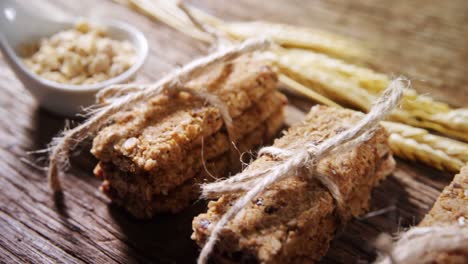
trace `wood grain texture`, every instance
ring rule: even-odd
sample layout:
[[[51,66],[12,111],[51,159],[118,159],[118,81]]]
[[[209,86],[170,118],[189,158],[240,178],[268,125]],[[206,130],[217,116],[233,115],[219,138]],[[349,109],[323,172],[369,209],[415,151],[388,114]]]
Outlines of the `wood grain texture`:
[[[192,216],[204,209],[202,201],[177,216],[163,215],[150,221],[136,220],[119,208],[109,205],[108,199],[98,191],[99,181],[92,176],[91,170],[96,161],[88,154],[89,144],[82,147],[81,153],[73,158],[72,166],[63,179],[65,193],[63,197],[52,197],[43,172],[28,164],[27,160],[44,162],[44,156],[28,154],[28,151],[44,148],[50,140],[65,124],[64,119],[41,110],[31,96],[8,68],[4,61],[0,61],[0,262],[71,263],[140,263],[145,262],[168,263],[194,263],[198,250],[190,239]],[[457,106],[468,106],[467,70],[468,62],[468,2],[463,0],[443,1],[429,0],[397,1],[373,0],[348,1],[344,0],[320,1],[241,0],[237,1],[198,0],[191,3],[215,15],[231,20],[255,20],[260,19],[320,28],[366,41],[376,55],[372,64],[382,71],[393,75],[404,74],[412,79],[417,90]],[[372,210],[386,209],[382,215],[353,220],[335,239],[323,263],[348,263],[367,262],[376,256],[371,242],[381,232],[394,232],[419,222],[435,200],[442,188],[450,181],[452,176],[421,165],[398,160],[397,171],[373,192]],[[78,14],[94,17],[123,19],[141,28],[150,42],[150,56],[137,80],[143,82],[155,80],[173,68],[207,52],[208,48],[158,22],[152,21],[110,1],[81,0],[75,1],[46,0],[33,2],[38,11],[56,16]],[[291,103],[305,112],[312,104],[290,94]],[[28,4],[34,1],[20,0]]]

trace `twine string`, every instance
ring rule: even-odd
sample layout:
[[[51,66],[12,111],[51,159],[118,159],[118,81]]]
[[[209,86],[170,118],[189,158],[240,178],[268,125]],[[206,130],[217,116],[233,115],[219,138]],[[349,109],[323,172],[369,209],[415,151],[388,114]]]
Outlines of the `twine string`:
[[[380,264],[401,264],[406,263],[411,264],[422,263],[425,256],[432,253],[453,251],[458,250],[468,250],[468,228],[458,225],[448,225],[446,226],[414,227],[401,235],[399,240],[393,244],[391,239],[388,234],[383,234],[377,239],[378,243],[376,245],[377,249],[384,255],[373,263]]]
[[[232,170],[236,169],[235,164],[237,164],[240,159],[240,155],[236,149],[234,148],[235,140],[237,137],[234,132],[232,118],[229,112],[227,105],[217,96],[211,93],[203,91],[199,91],[184,87],[185,86],[179,86],[179,91],[184,91],[190,93],[196,97],[203,99],[210,105],[218,109],[226,129],[228,139],[230,144],[229,153],[230,162]]]

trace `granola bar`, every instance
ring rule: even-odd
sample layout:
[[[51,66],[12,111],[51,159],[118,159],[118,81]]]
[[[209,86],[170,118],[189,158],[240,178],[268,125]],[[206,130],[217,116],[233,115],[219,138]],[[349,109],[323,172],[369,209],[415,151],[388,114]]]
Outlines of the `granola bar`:
[[[201,140],[214,134],[221,129],[222,123],[221,118],[215,122],[221,121],[221,123],[214,125],[207,125],[205,132],[201,131],[195,131],[196,133],[201,132],[202,136],[196,138],[185,144],[178,144],[176,143],[186,139],[180,133],[189,117],[190,113],[186,111],[180,111],[176,114],[170,115],[163,120],[157,121],[140,128],[139,135],[120,139],[111,146],[107,145],[110,141],[107,140],[108,130],[115,134],[121,133],[127,130],[126,126],[122,128],[108,127],[95,138],[92,151],[93,154],[102,161],[111,162],[122,170],[134,172],[139,171],[147,171],[154,175],[169,167],[180,164],[186,160],[186,156],[193,152],[196,147],[200,148]],[[251,106],[241,115],[233,119],[232,140],[236,140],[254,129],[258,124],[263,122],[274,112],[281,108],[286,102],[286,98],[280,92],[271,92],[261,97],[258,102]],[[223,140],[227,143],[224,148],[220,147],[218,151],[222,152],[229,147],[227,140]],[[104,144],[108,146],[103,147]]]
[[[462,227],[468,228],[468,164],[461,169],[460,173],[456,175],[450,185],[444,189],[432,208],[419,225],[423,227],[431,226],[458,225]],[[450,252],[438,253],[429,252],[421,262],[422,263],[468,263],[468,244],[464,250],[454,251]]]
[[[203,145],[196,143],[191,149],[189,145],[183,149],[173,150],[167,153],[161,154],[172,158],[166,158],[166,165],[155,166],[150,170],[138,168],[133,162],[132,155],[141,157],[139,150],[144,149],[152,151],[151,146],[145,147],[138,143],[134,148],[136,149],[127,157],[116,158],[110,161],[101,159],[105,166],[110,163],[123,171],[127,171],[134,175],[134,177],[126,177],[125,182],[120,181],[123,186],[118,189],[125,189],[134,186],[139,189],[142,194],[149,193],[145,190],[151,188],[151,195],[158,194],[165,194],[196,174],[196,170],[201,166],[203,161],[211,159],[229,150],[230,146],[229,139],[225,131],[219,131],[204,140]],[[235,140],[247,133],[249,133],[257,127],[259,123],[263,123],[268,118],[272,116],[277,116],[282,118],[282,107],[286,100],[284,96],[278,92],[274,92],[264,96],[263,101],[249,108],[244,114],[233,120],[233,125],[237,127],[235,137],[230,139]],[[137,142],[152,142],[151,138],[144,133],[152,127],[144,129]],[[113,177],[107,180],[114,181],[120,180]]]
[[[118,174],[112,173],[107,175],[105,180],[112,182],[112,185],[124,195],[129,192],[139,194],[143,200],[148,200],[154,195],[166,195],[170,191],[194,176],[203,165],[203,161],[207,160],[211,160],[222,155],[228,155],[229,147],[229,143],[227,135],[223,132],[219,132],[207,140],[203,147],[194,149],[186,158],[183,163],[164,171],[157,175],[150,174],[144,171],[128,172],[121,170],[117,166],[112,163],[106,162],[100,162],[98,170],[111,171],[118,170],[122,172]],[[236,142],[241,145],[245,145],[245,142],[250,142],[254,141],[252,145],[256,145],[262,142],[262,138],[271,138],[269,137],[263,137],[260,127]],[[274,129],[269,134],[275,133],[282,124],[283,116],[281,111],[274,114],[266,120],[264,125]],[[101,173],[96,170],[96,176]]]
[[[120,189],[116,189],[113,182],[105,180],[101,186],[101,190],[116,204],[123,207],[133,215],[138,218],[152,218],[156,213],[168,212],[175,213],[180,211],[190,205],[191,202],[197,199],[199,190],[194,179],[204,179],[212,176],[213,175],[223,175],[227,170],[229,163],[229,157],[226,155],[221,155],[219,158],[205,162],[207,170],[198,170],[197,175],[186,183],[179,186],[166,195],[157,195],[151,196],[149,200],[143,200],[134,192],[123,194]],[[108,167],[105,171],[103,169],[101,172],[104,178],[114,177],[116,178],[121,177],[126,173],[115,169],[113,170]]]
[[[338,186],[350,214],[343,219],[339,217],[336,205],[328,190],[316,180],[307,179],[307,172],[299,172],[299,176],[287,178],[269,187],[257,197],[236,217],[229,222],[221,232],[212,256],[217,262],[290,263],[316,262],[325,254],[336,230],[348,218],[362,214],[367,210],[371,191],[374,186],[394,169],[394,161],[387,143],[387,133],[381,127],[369,141],[350,151],[326,158],[319,162],[318,169],[328,173]],[[349,110],[342,110],[316,105],[307,116],[304,122],[291,128],[283,137],[275,141],[274,146],[283,148],[291,144],[303,144],[307,142],[320,141],[339,133],[362,117],[359,113]],[[238,195],[222,195],[218,200],[209,203],[207,212],[196,217],[193,221],[193,231],[192,238],[201,246],[205,243],[214,225],[227,210]],[[245,170],[253,170],[267,168],[276,162],[274,158],[268,155],[262,155]]]
[[[131,190],[127,173],[119,170],[114,166],[107,164],[100,163],[96,169],[96,174],[101,175],[105,180],[101,188],[114,202],[124,207],[134,215],[139,218],[148,218],[153,216],[157,213],[166,212],[176,213],[190,205],[199,195],[199,184],[203,182],[209,182],[225,175],[229,172],[229,156],[226,151],[220,155],[209,159],[206,163],[206,168],[200,164],[194,171],[195,177],[191,178],[164,194],[156,192],[151,184],[143,185],[140,183],[136,186],[143,187],[145,191],[139,190]],[[280,112],[273,115],[265,122],[239,141],[236,147],[238,151],[242,153],[248,151],[261,144],[270,142],[277,133],[283,122],[283,113]],[[132,175],[134,178],[139,176]]]
[[[182,91],[175,96],[161,95],[151,99],[146,103],[127,112],[116,115],[112,124],[102,129],[94,139],[92,152],[98,159],[106,161],[117,159],[115,163],[120,164],[119,158],[123,156],[130,156],[134,165],[141,169],[150,170],[156,166],[161,166],[171,158],[166,155],[170,153],[177,157],[182,157],[180,151],[190,146],[195,142],[200,142],[202,138],[212,135],[224,125],[219,110],[215,107],[207,105],[204,101]],[[251,106],[265,95],[276,89],[277,77],[273,70],[263,62],[244,57],[225,65],[219,72],[215,70],[186,84],[190,88],[198,90],[205,90],[219,97],[229,109],[230,116],[234,119],[242,114]],[[138,148],[138,153],[132,153]]]

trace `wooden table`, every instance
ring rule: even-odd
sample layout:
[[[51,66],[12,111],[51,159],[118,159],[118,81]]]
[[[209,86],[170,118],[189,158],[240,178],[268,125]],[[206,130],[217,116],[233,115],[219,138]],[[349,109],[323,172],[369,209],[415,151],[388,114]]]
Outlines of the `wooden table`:
[[[194,263],[198,250],[190,239],[192,215],[203,209],[203,203],[197,203],[185,212],[176,216],[164,215],[149,221],[138,221],[119,208],[109,205],[108,200],[98,190],[99,182],[91,173],[95,161],[88,152],[89,146],[84,146],[80,155],[73,159],[72,167],[66,174],[63,181],[65,192],[63,197],[52,197],[44,173],[33,166],[28,161],[44,162],[44,156],[27,153],[42,148],[64,127],[64,119],[41,110],[8,68],[4,61],[0,59],[0,262],[65,262],[69,263],[88,262],[98,263],[123,262]],[[258,0],[226,1],[204,0],[191,3],[220,17],[232,20],[262,19],[320,28],[366,41],[378,52],[374,63],[379,70],[394,75],[404,74],[412,79],[415,89],[456,106],[468,106],[468,73],[468,2],[464,0],[441,1],[417,0],[302,1]],[[441,190],[451,180],[452,174],[439,172],[421,165],[398,160],[398,168],[373,194],[372,211],[384,209],[382,214],[352,221],[336,238],[323,263],[343,263],[368,262],[375,257],[372,241],[381,232],[394,232],[419,222]],[[150,42],[151,55],[139,76],[140,81],[155,80],[173,68],[207,52],[207,47],[159,23],[148,19],[108,0],[104,1],[83,0],[77,1],[46,0],[33,2],[39,12],[53,15],[80,14],[93,17],[125,19],[142,29]],[[305,110],[310,106],[310,102],[291,97],[291,101]],[[21,0],[30,5],[33,1]]]

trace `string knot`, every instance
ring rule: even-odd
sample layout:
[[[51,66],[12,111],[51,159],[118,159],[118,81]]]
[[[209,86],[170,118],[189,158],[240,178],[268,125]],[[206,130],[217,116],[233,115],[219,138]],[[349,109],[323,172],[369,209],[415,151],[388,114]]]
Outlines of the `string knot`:
[[[319,162],[322,158],[322,154],[319,147],[316,145],[312,143],[308,143],[306,148],[305,150],[308,156],[308,163],[313,172],[314,171],[315,171]]]

